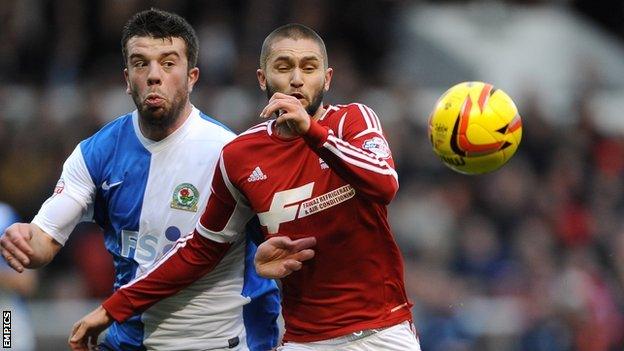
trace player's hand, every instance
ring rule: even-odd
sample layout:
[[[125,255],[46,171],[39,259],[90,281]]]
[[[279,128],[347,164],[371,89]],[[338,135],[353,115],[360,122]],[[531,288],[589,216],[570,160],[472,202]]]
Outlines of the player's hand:
[[[29,265],[34,254],[34,251],[30,244],[32,233],[30,229],[30,224],[26,223],[15,223],[6,229],[0,240],[1,254],[8,265],[18,272],[23,272],[25,267]]]
[[[304,261],[314,258],[315,252],[310,248],[317,244],[315,237],[308,237],[296,240],[292,240],[286,236],[278,236],[270,238],[258,246],[254,261],[256,270],[259,275],[266,278],[276,279],[285,277],[293,272],[301,269]]]
[[[77,351],[97,350],[97,341],[99,334],[109,326],[113,322],[112,318],[102,306],[100,306],[74,324],[69,340],[70,350]]]
[[[300,135],[304,135],[310,129],[310,117],[300,101],[296,97],[277,92],[271,97],[268,103],[259,115],[264,118],[268,118],[277,113],[276,125],[287,124],[292,131]]]

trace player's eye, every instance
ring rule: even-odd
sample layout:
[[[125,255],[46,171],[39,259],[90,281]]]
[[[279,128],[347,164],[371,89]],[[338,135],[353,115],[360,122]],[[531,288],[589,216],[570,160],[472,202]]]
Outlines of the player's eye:
[[[165,67],[172,67],[176,64],[172,61],[166,61],[161,64]]]
[[[132,65],[132,66],[137,68],[142,67],[144,67],[146,65],[145,61],[135,61]]]
[[[285,72],[289,70],[289,67],[287,66],[279,66],[278,65],[277,70],[281,72]]]
[[[316,67],[314,66],[306,66],[302,69],[306,72],[312,72],[316,70]]]

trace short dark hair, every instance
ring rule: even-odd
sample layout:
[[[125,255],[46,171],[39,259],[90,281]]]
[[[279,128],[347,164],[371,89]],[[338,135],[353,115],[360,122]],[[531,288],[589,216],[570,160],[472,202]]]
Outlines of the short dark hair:
[[[136,13],[126,24],[123,29],[121,42],[124,64],[127,64],[127,43],[131,37],[136,37],[171,38],[175,37],[183,39],[186,44],[186,52],[189,70],[197,65],[199,45],[197,36],[191,25],[183,18],[177,14],[164,11],[159,9],[152,8],[150,9]]]
[[[265,69],[269,54],[271,50],[271,46],[276,39],[288,38],[296,40],[303,39],[310,39],[316,42],[320,48],[325,68],[328,68],[328,59],[325,44],[322,38],[312,29],[304,25],[296,23],[290,23],[282,26],[272,31],[265,39],[262,46],[260,57],[260,68]]]

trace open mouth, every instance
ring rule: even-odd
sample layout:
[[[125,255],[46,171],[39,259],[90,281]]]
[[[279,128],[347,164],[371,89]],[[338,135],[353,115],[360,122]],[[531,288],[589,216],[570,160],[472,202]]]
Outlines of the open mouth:
[[[302,100],[300,99],[305,99],[305,97],[302,93],[298,92],[293,92],[295,93],[291,93],[290,96],[292,96],[296,98]]]

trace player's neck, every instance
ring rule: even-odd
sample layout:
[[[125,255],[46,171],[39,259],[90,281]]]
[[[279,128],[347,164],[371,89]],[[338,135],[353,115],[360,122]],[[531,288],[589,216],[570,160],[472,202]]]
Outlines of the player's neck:
[[[312,120],[317,121],[325,114],[326,110],[322,103],[321,103],[313,116],[311,116]]]
[[[192,110],[192,106],[189,101],[175,119],[174,122],[166,126],[154,125],[146,122],[141,118],[139,116],[139,124],[140,130],[144,137],[153,141],[160,141],[166,138],[177,130],[185,123],[189,116]]]

